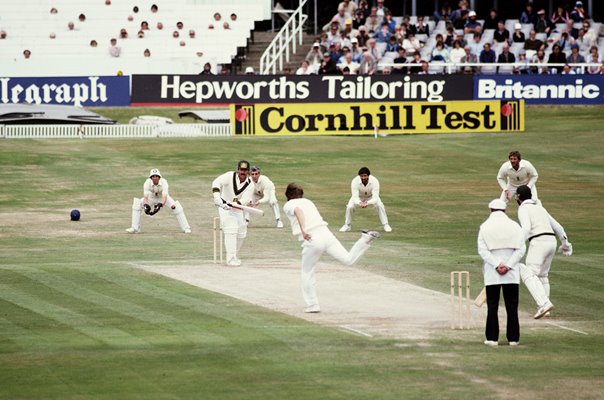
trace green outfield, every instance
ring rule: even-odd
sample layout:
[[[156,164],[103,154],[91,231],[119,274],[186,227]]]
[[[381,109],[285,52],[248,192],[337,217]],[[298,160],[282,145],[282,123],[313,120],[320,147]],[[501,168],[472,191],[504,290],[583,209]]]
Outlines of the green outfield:
[[[604,198],[603,107],[529,107],[527,111],[525,134],[463,134],[369,137],[18,140],[3,140],[0,144],[0,163],[3,181],[0,202],[0,399],[485,399],[598,399],[604,392],[604,217],[600,209]],[[575,249],[572,258],[555,257],[550,278],[555,309],[551,322],[523,329],[520,347],[484,347],[482,328],[469,331],[443,330],[429,340],[367,338],[297,319],[140,270],[139,262],[186,263],[209,263],[212,257],[211,181],[243,159],[259,164],[276,185],[281,203],[287,182],[300,182],[335,232],[342,224],[351,180],[364,164],[381,180],[381,193],[394,231],[378,241],[359,265],[369,271],[447,293],[450,270],[467,269],[478,275],[481,263],[475,248],[479,224],[488,216],[487,203],[500,194],[495,175],[510,150],[518,150],[537,167],[539,195],[544,204],[565,228]],[[147,172],[157,166],[169,181],[171,194],[183,204],[193,231],[192,235],[179,234],[175,219],[168,214],[144,220],[143,234],[129,235],[124,231],[130,224],[132,198],[140,195]],[[268,216],[251,229],[243,251],[243,259],[268,263],[281,257],[298,258],[299,248],[288,232],[272,228]],[[108,109],[95,111],[126,123],[131,116],[150,114],[176,118],[177,109]],[[355,215],[354,228],[378,228],[378,220],[373,211]],[[523,286],[520,305],[524,312],[534,312],[534,303]],[[80,209],[82,221],[69,222],[70,209]],[[477,294],[482,284],[474,278],[471,289]],[[343,243],[352,244],[353,235],[343,234]],[[515,218],[517,206],[508,213]]]

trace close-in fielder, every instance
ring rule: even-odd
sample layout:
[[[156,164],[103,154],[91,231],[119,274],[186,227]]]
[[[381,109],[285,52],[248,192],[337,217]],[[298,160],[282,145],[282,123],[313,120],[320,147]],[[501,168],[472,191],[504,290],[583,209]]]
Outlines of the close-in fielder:
[[[494,346],[498,345],[499,331],[498,311],[499,307],[500,293],[503,292],[507,317],[506,334],[509,345],[514,346],[519,344],[520,332],[518,313],[520,273],[519,269],[521,265],[519,262],[526,250],[524,237],[521,227],[505,214],[506,204],[502,199],[495,199],[488,204],[491,213],[488,218],[480,227],[477,242],[478,252],[484,262],[483,267],[484,284],[486,289],[487,317],[485,329],[486,345]]]
[[[534,166],[528,161],[522,159],[520,152],[516,151],[511,151],[508,156],[508,161],[504,162],[498,171],[497,180],[502,190],[500,198],[507,203],[514,198],[516,191],[519,186],[526,185],[531,189],[533,196],[533,200],[539,202],[537,195],[537,189],[535,185],[538,178],[538,174]]]
[[[262,204],[269,204],[273,211],[276,222],[276,228],[283,228],[283,224],[280,217],[279,205],[276,196],[274,183],[266,176],[262,175],[260,167],[256,166],[252,166],[250,170],[250,175],[254,185],[253,198],[249,205],[256,207]]]
[[[565,256],[572,256],[572,245],[569,241],[563,227],[538,203],[532,197],[531,189],[525,185],[517,187],[518,218],[526,240],[530,241],[525,261],[520,270],[522,279],[538,306],[538,311],[533,318],[538,319],[546,315],[554,307],[550,300],[550,286],[548,277],[552,261],[556,250],[557,242],[555,236],[557,235],[561,241],[561,245],[558,250]]]
[[[179,201],[174,201],[169,194],[169,186],[167,180],[162,177],[159,169],[152,169],[143,186],[144,198],[134,198],[132,208],[132,218],[131,227],[125,230],[129,233],[139,233],[141,228],[140,224],[142,211],[151,216],[159,212],[162,208],[166,206],[170,208],[176,217],[181,229],[183,233],[192,233],[184,212],[184,210]]]
[[[370,174],[370,170],[366,167],[362,167],[358,172],[358,176],[353,179],[351,183],[351,197],[346,207],[345,221],[344,225],[340,228],[340,232],[347,232],[351,230],[352,218],[353,213],[356,207],[366,208],[370,205],[374,206],[378,214],[381,223],[385,232],[393,231],[389,224],[384,205],[379,197],[380,187],[379,180]]]
[[[316,290],[315,267],[322,254],[326,252],[340,262],[346,265],[352,265],[363,255],[370,246],[371,241],[381,235],[376,231],[363,231],[362,235],[348,252],[327,227],[328,224],[324,221],[314,203],[303,197],[303,188],[295,183],[291,183],[287,186],[285,194],[287,201],[283,209],[290,222],[293,234],[302,242],[302,266],[301,273],[303,297],[307,305],[305,312],[310,313],[316,313],[321,312]]]
[[[228,266],[237,266],[241,265],[241,261],[238,257],[241,248],[247,233],[247,224],[242,210],[230,207],[227,203],[240,204],[247,204],[251,201],[253,193],[253,184],[248,176],[249,168],[249,162],[242,160],[238,162],[237,171],[229,171],[217,177],[212,184],[212,188],[214,203],[218,208],[220,219],[221,227],[224,233],[224,242],[226,254],[226,261]]]

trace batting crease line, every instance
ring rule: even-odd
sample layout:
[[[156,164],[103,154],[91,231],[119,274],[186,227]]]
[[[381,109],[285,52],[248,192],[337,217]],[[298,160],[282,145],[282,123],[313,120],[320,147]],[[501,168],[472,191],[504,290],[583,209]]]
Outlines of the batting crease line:
[[[367,333],[356,329],[346,325],[340,325],[339,327],[344,329],[358,334],[367,337],[373,337],[373,335]]]
[[[557,327],[561,329],[567,330],[581,334],[586,335],[588,335],[588,333],[578,330],[567,327],[551,322],[545,322],[548,324]]]

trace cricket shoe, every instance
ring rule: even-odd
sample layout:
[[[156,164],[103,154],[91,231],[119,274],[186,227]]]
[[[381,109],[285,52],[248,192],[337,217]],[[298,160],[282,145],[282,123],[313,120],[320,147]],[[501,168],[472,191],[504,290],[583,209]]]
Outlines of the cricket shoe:
[[[192,233],[191,232],[191,229],[187,228],[188,229],[184,229],[183,232],[183,233],[188,234]]]
[[[371,241],[380,237],[381,237],[381,234],[377,231],[370,231],[366,229],[364,230],[362,230],[362,235],[364,235],[368,237],[369,241]]]
[[[317,304],[307,307],[304,311],[306,313],[320,313],[320,306]]]
[[[519,342],[517,341],[511,341],[507,344],[509,344],[509,346],[518,346],[519,344]]]
[[[128,228],[126,230],[127,233],[135,234],[140,232],[140,230],[138,229],[136,229],[132,227]]]
[[[484,343],[485,345],[490,346],[498,346],[498,342],[497,341],[485,340]]]
[[[391,227],[389,224],[384,224],[383,228],[385,232],[390,233],[388,232],[392,232],[392,228]]]
[[[338,230],[341,232],[346,232],[351,231],[351,225],[345,224]]]
[[[534,319],[539,319],[545,316],[548,312],[554,308],[554,306],[549,300],[546,304],[538,309],[536,314],[534,315]]]
[[[227,265],[230,266],[240,266],[242,261],[235,257],[232,257],[227,261]]]
[[[284,227],[283,222],[279,219],[277,219],[276,222],[276,227],[278,228],[282,228]]]

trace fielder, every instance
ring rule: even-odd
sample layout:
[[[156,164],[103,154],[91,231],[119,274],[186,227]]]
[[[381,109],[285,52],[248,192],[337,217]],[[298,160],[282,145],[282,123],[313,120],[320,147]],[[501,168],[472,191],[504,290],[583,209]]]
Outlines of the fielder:
[[[557,243],[555,236],[559,237],[562,243],[558,250],[565,256],[571,256],[573,250],[563,227],[539,204],[532,197],[532,191],[527,185],[517,187],[518,218],[525,237],[530,242],[524,266],[520,270],[522,279],[538,306],[538,311],[533,318],[538,319],[544,316],[554,307],[550,300],[550,287],[548,275],[555,252]]]
[[[161,210],[165,206],[169,207],[175,215],[183,233],[192,233],[184,212],[184,210],[179,201],[174,201],[169,194],[169,186],[167,180],[162,177],[159,169],[152,169],[149,174],[149,178],[145,182],[143,188],[144,198],[134,198],[132,208],[132,223],[130,228],[125,230],[129,233],[139,233],[140,229],[141,211],[144,211],[146,215],[152,216]]]
[[[250,174],[254,187],[253,196],[252,200],[249,204],[249,206],[256,207],[262,204],[269,204],[273,211],[276,222],[276,228],[283,228],[283,224],[280,218],[280,213],[278,201],[276,197],[274,183],[266,176],[261,174],[261,169],[257,166],[252,166],[250,170]]]
[[[254,186],[248,176],[249,164],[246,160],[240,160],[237,166],[237,170],[227,172],[217,177],[212,184],[212,191],[215,205],[219,207],[218,209],[222,231],[224,232],[224,242],[226,254],[226,261],[228,266],[237,266],[241,265],[241,260],[237,257],[242,246],[247,233],[247,225],[243,210],[230,207],[227,203],[240,204],[247,204],[252,200],[253,190]]]
[[[527,185],[531,190],[533,194],[533,200],[539,202],[537,195],[537,189],[535,185],[538,178],[538,174],[534,166],[528,160],[522,160],[521,155],[518,151],[511,151],[508,156],[508,161],[503,163],[498,172],[497,179],[502,191],[500,198],[507,203],[515,196],[517,188],[522,185]]]
[[[493,199],[488,206],[491,212],[488,218],[480,227],[477,242],[478,252],[484,262],[483,267],[484,282],[486,290],[487,314],[484,345],[498,346],[499,330],[498,311],[501,291],[503,293],[507,317],[506,335],[509,345],[514,346],[519,344],[520,332],[518,313],[520,273],[521,264],[519,262],[525,253],[526,249],[523,232],[520,226],[505,214],[506,202],[500,199]]]
[[[304,193],[302,187],[294,183],[290,183],[287,187],[285,194],[288,201],[284,205],[283,209],[291,224],[293,234],[302,242],[302,269],[301,273],[303,297],[307,305],[305,312],[310,313],[320,313],[320,307],[316,291],[315,267],[322,254],[326,252],[340,262],[346,265],[352,265],[361,257],[370,246],[371,241],[381,235],[376,231],[363,231],[360,238],[348,252],[327,227],[328,224],[324,221],[313,202],[303,197]]]
[[[379,197],[380,187],[378,179],[370,174],[370,170],[366,167],[362,167],[358,172],[358,176],[353,179],[351,183],[351,197],[346,208],[345,221],[344,225],[340,228],[340,232],[346,232],[351,231],[352,215],[356,207],[366,208],[370,205],[374,206],[378,214],[381,223],[385,232],[393,231],[389,224],[384,205]]]

